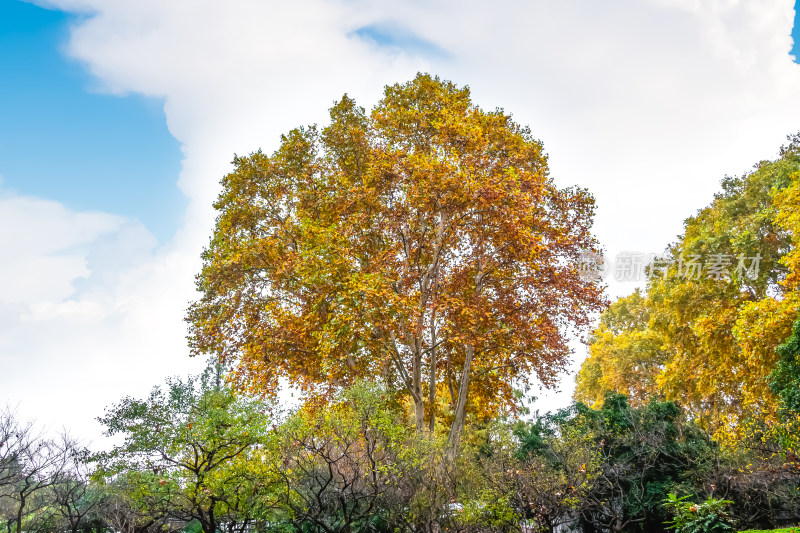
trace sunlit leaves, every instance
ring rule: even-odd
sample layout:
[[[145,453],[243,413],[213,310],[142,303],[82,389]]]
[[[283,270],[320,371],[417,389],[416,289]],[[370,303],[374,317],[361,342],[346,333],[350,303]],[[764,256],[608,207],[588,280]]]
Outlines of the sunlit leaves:
[[[581,371],[577,395],[584,400],[597,400],[605,389],[631,393],[633,401],[652,395],[678,401],[720,436],[736,436],[746,418],[775,419],[775,399],[768,386],[768,378],[777,361],[775,349],[787,336],[800,308],[797,286],[800,219],[800,138],[794,137],[775,162],[761,162],[752,173],[736,178],[725,178],[713,202],[685,222],[684,232],[669,250],[674,263],[665,276],[652,276],[643,298],[637,294],[620,300],[606,313],[594,335],[589,356]],[[693,276],[679,270],[679,259],[694,256],[706,259],[716,254],[738,257],[759,258],[758,269],[747,272],[732,265],[727,274],[717,278],[706,273]],[[637,309],[636,320],[625,322],[620,319],[629,308]]]
[[[594,201],[584,189],[557,189],[549,177],[542,145],[502,111],[485,112],[471,103],[468,89],[422,74],[410,82],[387,87],[383,100],[368,114],[346,96],[331,109],[331,124],[321,130],[314,127],[290,131],[272,157],[259,153],[235,159],[235,170],[223,179],[223,190],[215,206],[221,213],[197,283],[204,296],[189,311],[194,351],[216,353],[232,370],[235,383],[259,394],[274,394],[282,377],[312,395],[326,396],[362,377],[380,378],[390,390],[404,392],[414,405],[418,430],[437,419],[463,425],[466,410],[483,417],[513,404],[513,380],[524,384],[533,376],[550,385],[568,360],[568,331],[587,325],[589,314],[603,305],[598,283],[581,278],[578,266],[580,254],[599,249],[590,231]]]

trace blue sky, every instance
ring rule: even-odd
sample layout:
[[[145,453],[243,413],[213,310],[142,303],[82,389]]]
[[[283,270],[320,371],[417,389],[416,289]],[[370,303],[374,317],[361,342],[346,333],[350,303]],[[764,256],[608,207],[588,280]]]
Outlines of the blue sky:
[[[161,101],[134,95],[122,97],[102,93],[98,85],[78,62],[68,59],[63,52],[74,17],[15,0],[1,0],[0,5],[0,69],[4,82],[0,84],[0,172],[3,188],[18,193],[56,200],[75,210],[98,210],[139,218],[163,243],[177,228],[185,203],[176,183],[181,164],[180,146],[167,129]]]
[[[795,3],[795,17],[793,31],[792,36],[793,34],[794,44],[792,51],[796,59],[796,62],[800,63],[800,0]]]
[[[74,210],[99,210],[138,218],[163,242],[176,231],[185,202],[176,185],[181,159],[180,145],[167,130],[161,101],[133,95],[123,97],[105,94],[80,64],[67,58],[63,51],[74,16],[13,0],[3,0],[0,4],[0,69],[6,82],[0,85],[0,173],[3,177],[2,188],[19,193],[57,200]],[[414,36],[393,37],[392,43],[397,46],[420,47]],[[370,27],[365,36],[382,42],[386,40],[386,33]],[[795,57],[800,56],[800,27],[795,16]]]
[[[800,0],[794,3],[794,28],[792,31],[792,36],[794,39],[794,46],[792,49],[792,54],[794,55],[796,63],[800,63]]]

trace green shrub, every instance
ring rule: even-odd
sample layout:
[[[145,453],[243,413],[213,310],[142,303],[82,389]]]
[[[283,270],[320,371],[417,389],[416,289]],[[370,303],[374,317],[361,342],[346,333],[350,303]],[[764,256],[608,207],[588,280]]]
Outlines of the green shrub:
[[[669,494],[664,506],[676,516],[666,524],[677,533],[723,533],[736,531],[726,510],[727,506],[734,502],[726,500],[710,498],[701,503],[687,502],[688,496],[678,497],[674,494]]]

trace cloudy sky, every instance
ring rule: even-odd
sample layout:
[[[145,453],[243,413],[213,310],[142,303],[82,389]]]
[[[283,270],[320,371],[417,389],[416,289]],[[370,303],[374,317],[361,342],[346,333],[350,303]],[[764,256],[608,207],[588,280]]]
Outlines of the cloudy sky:
[[[610,257],[622,251],[659,252],[680,232],[682,220],[710,201],[723,175],[747,172],[757,160],[774,158],[786,135],[800,130],[800,67],[793,52],[794,0],[569,0],[430,1],[302,0],[42,0],[34,3],[0,0],[0,400],[51,427],[65,426],[89,438],[100,433],[94,418],[124,394],[142,395],[166,376],[197,371],[203,363],[187,356],[183,310],[194,297],[193,278],[213,223],[212,202],[233,155],[276,148],[279,134],[299,125],[325,121],[328,107],[346,91],[368,109],[377,101],[385,84],[407,80],[424,70],[471,87],[474,101],[486,108],[504,107],[546,144],[555,181],[589,187],[598,201],[596,232]],[[573,381],[567,375],[560,395],[549,395],[544,407],[565,401]],[[634,284],[613,284],[615,295],[631,291]]]

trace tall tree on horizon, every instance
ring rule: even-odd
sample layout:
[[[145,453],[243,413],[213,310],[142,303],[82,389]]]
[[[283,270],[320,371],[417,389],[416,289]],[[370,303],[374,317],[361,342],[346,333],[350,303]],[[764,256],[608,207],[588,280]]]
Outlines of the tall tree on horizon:
[[[212,352],[233,369],[232,380],[252,392],[274,394],[282,377],[307,392],[325,397],[360,377],[380,377],[389,388],[408,395],[413,403],[417,431],[433,431],[437,417],[449,421],[451,450],[457,448],[467,413],[491,414],[514,403],[512,381],[527,382],[531,374],[549,386],[568,361],[568,333],[588,324],[589,315],[604,306],[600,282],[582,275],[581,259],[600,250],[590,230],[595,205],[590,194],[581,188],[557,189],[549,176],[542,144],[501,110],[486,112],[471,103],[469,90],[421,73],[412,81],[387,87],[377,107],[369,115],[346,95],[331,109],[331,124],[320,131],[315,127],[295,129],[281,138],[281,146],[271,157],[260,152],[234,159],[235,170],[222,180],[223,190],[215,206],[220,215],[197,282],[203,297],[190,308],[187,320],[193,325],[190,340],[194,353]]]

